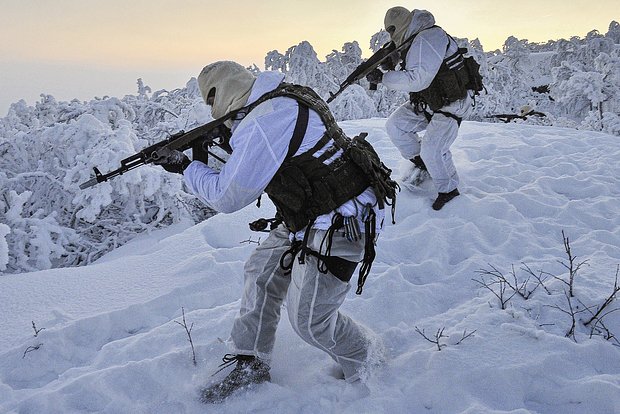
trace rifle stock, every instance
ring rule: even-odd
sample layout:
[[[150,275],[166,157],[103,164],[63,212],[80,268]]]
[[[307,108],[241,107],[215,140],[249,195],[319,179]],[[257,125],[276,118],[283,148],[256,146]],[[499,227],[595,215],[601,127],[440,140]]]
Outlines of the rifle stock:
[[[227,118],[220,118],[186,132],[181,131],[172,135],[167,138],[148,147],[131,156],[121,160],[121,167],[103,175],[97,167],[93,168],[95,176],[78,187],[81,189],[85,189],[125,173],[131,170],[147,164],[151,163],[160,158],[159,153],[164,147],[173,150],[184,151],[191,148],[196,150],[200,150],[221,162],[225,163],[224,159],[211,152],[210,148],[214,146],[218,146],[228,153],[232,151],[228,143],[230,136],[230,132],[224,124]],[[200,161],[207,162],[206,158]]]

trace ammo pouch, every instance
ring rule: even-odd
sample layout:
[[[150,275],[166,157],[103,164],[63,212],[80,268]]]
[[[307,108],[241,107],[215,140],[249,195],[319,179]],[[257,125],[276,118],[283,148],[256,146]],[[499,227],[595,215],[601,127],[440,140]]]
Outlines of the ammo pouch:
[[[480,73],[480,66],[476,60],[471,56],[464,58],[464,64],[468,74],[468,78],[467,89],[473,91],[474,91],[475,95],[479,95],[479,94],[484,88],[482,75]],[[467,49],[463,49],[465,54]]]
[[[296,232],[302,229],[319,216],[334,210],[347,201],[359,195],[370,185],[370,181],[357,164],[346,155],[348,151],[340,158],[329,165],[325,165],[321,160],[311,156],[315,151],[311,150],[285,161],[267,187],[265,191],[273,202],[289,230]],[[329,139],[325,135],[318,144],[325,144]]]
[[[410,95],[411,102],[415,104],[420,104],[428,106],[432,111],[436,111],[445,106],[458,100],[465,98],[470,84],[470,77],[469,72],[465,64],[465,59],[463,55],[468,49],[460,48],[455,53],[447,58],[443,61],[437,74],[428,88],[418,92],[412,92]]]
[[[467,57],[463,56],[467,53],[467,48],[458,48],[454,54],[444,59],[437,74],[429,87],[421,91],[410,93],[410,102],[415,105],[416,110],[423,110],[428,107],[434,112],[447,105],[458,100],[465,98],[468,90],[473,91],[474,95],[478,95],[483,89],[482,77],[479,70],[480,66],[473,57]],[[401,66],[404,70],[408,48],[402,52],[401,57],[403,61]],[[417,34],[406,40],[412,42]],[[456,40],[446,33],[449,38],[456,43]],[[449,40],[446,53],[450,45]]]

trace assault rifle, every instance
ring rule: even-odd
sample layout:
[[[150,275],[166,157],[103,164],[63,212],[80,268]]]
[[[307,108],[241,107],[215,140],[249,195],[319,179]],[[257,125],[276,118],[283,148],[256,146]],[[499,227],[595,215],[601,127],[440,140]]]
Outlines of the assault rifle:
[[[531,111],[522,115],[514,114],[497,114],[484,117],[489,119],[493,118],[498,119],[505,123],[508,123],[515,119],[519,119],[526,120],[528,116],[546,117],[546,115],[541,112]]]
[[[365,78],[370,73],[377,68],[383,63],[393,63],[388,61],[388,58],[393,55],[394,52],[398,52],[408,45],[407,41],[397,48],[394,42],[390,41],[384,45],[368,59],[360,64],[340,85],[339,90],[335,93],[330,92],[330,96],[326,102],[329,103],[333,100],[348,87],[357,82]],[[376,89],[376,85],[371,84],[371,90]]]
[[[225,163],[225,160],[213,153],[210,149],[214,146],[218,146],[230,154],[232,150],[229,145],[230,131],[223,123],[229,117],[224,117],[215,120],[186,132],[182,131],[178,132],[159,142],[152,145],[129,157],[121,160],[121,166],[117,169],[103,175],[96,166],[94,169],[95,176],[91,179],[79,185],[79,189],[84,189],[88,188],[131,170],[146,164],[152,163],[161,158],[161,149],[166,148],[173,150],[184,151],[191,148],[193,152],[193,159],[202,161],[206,163],[209,155],[221,162]]]

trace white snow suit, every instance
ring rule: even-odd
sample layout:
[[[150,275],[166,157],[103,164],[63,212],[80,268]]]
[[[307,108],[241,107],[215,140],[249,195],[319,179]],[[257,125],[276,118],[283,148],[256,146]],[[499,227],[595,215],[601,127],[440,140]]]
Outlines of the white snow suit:
[[[309,231],[307,248],[325,255],[320,246],[330,226],[334,211],[317,218],[313,226],[293,234],[282,225],[271,231],[268,238],[258,246],[244,267],[245,285],[240,312],[233,325],[230,343],[235,354],[256,356],[269,363],[272,353],[282,303],[287,297],[287,309],[291,325],[303,340],[327,353],[342,366],[347,381],[355,381],[368,358],[370,344],[376,341],[374,334],[338,311],[351,285],[331,274],[319,272],[316,257],[307,254],[304,265],[294,259],[292,271],[287,272],[280,267],[280,258],[291,246],[293,240],[302,240],[305,231]],[[219,173],[198,161],[193,161],[184,172],[185,181],[189,188],[207,204],[220,212],[231,212],[241,209],[254,201],[261,195],[284,161],[297,119],[298,107],[296,100],[285,97],[278,97],[261,103],[244,118],[233,123],[231,140],[232,154]],[[363,257],[364,241],[350,242],[338,233],[332,238],[331,256],[358,263]],[[362,194],[339,207],[336,211],[346,217],[356,216],[363,230],[361,205],[377,205],[374,193],[370,187]],[[318,114],[310,110],[307,130],[296,155],[310,150],[326,132]],[[251,104],[264,94],[276,88],[285,76],[276,72],[263,72],[258,75],[247,103]],[[384,211],[375,208],[377,227],[383,222]]]
[[[422,158],[439,192],[447,193],[458,187],[459,179],[450,151],[450,147],[457,137],[459,125],[456,119],[427,109],[432,116],[430,123],[423,112],[416,114],[412,104],[406,102],[387,119],[386,126],[387,133],[404,158],[411,159],[418,155]],[[430,12],[423,10],[415,10],[405,38],[418,33],[407,52],[405,70],[384,73],[382,83],[392,89],[410,92],[418,92],[428,88],[438,72],[443,60],[457,51],[458,45],[439,27],[432,27],[436,21]],[[439,110],[461,118],[466,118],[472,111],[472,98],[469,93],[465,98],[443,107]],[[426,130],[422,139],[417,133]]]

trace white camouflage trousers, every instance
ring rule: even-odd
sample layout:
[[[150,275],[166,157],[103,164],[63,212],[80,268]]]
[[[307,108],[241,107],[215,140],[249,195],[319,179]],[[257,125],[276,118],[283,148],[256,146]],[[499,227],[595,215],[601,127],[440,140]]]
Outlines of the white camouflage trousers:
[[[339,311],[350,287],[349,283],[343,282],[330,273],[320,273],[317,267],[317,258],[307,254],[303,265],[295,257],[292,272],[287,273],[280,267],[280,258],[290,247],[289,232],[284,226],[280,226],[270,232],[269,237],[258,246],[247,262],[245,268],[245,286],[239,315],[234,322],[231,334],[231,341],[235,353],[256,356],[269,363],[274,345],[276,329],[279,321],[281,305],[286,297],[289,320],[296,333],[306,342],[326,352],[341,366],[348,382],[356,381],[368,358],[368,350],[374,334]],[[336,232],[331,247],[331,255],[355,262],[360,261],[363,255],[364,241],[350,242]],[[318,253],[326,231],[311,229],[308,239],[308,248]]]
[[[388,119],[386,123],[386,130],[389,137],[405,159],[411,159],[418,155],[422,158],[435,185],[438,192],[448,193],[458,187],[459,179],[450,149],[458,134],[459,125],[455,119],[436,112],[429,122],[423,112],[416,114],[412,103],[405,103],[396,110]],[[453,114],[458,117],[465,119],[472,112],[472,100],[468,93],[466,98],[455,102],[442,108],[441,111]],[[422,139],[417,133],[426,130]]]

